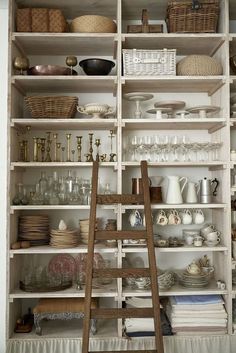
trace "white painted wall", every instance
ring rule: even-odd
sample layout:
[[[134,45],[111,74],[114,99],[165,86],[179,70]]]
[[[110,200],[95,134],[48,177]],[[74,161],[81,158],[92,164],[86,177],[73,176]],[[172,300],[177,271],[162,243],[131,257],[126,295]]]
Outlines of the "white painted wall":
[[[0,41],[1,45],[0,66],[0,227],[1,231],[0,236],[0,275],[1,273],[0,282],[0,349],[0,353],[4,353],[6,351],[5,346],[5,339],[6,335],[5,328],[6,314],[5,316],[6,306],[6,190],[7,168],[7,73],[8,51],[8,0],[0,0]]]

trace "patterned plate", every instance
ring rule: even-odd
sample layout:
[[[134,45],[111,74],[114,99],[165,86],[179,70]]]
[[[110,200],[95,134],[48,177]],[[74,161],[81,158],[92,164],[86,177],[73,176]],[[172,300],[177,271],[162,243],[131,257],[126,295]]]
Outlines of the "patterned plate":
[[[48,270],[50,273],[57,274],[63,274],[72,278],[75,276],[76,272],[76,264],[75,260],[71,255],[67,254],[58,254],[51,259],[48,265]]]

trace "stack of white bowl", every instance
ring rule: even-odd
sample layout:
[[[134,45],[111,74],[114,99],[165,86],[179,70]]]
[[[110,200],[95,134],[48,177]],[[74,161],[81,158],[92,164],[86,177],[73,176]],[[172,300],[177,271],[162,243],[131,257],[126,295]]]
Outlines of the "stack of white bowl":
[[[88,244],[89,228],[89,219],[83,219],[79,221],[80,231],[80,238],[82,243],[87,244]],[[97,230],[97,226],[98,220],[96,220],[96,223],[95,230]],[[97,242],[96,239],[95,242]]]

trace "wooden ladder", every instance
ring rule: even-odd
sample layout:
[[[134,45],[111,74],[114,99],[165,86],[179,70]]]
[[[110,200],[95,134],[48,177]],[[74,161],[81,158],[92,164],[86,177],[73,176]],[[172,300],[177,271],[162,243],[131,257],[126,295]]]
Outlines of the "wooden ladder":
[[[114,351],[97,351],[101,353],[113,353],[117,352],[122,353],[152,353],[156,352],[160,353],[164,353],[163,339],[162,335],[160,313],[160,306],[158,286],[157,273],[153,235],[152,216],[150,201],[148,172],[147,171],[147,161],[141,161],[141,172],[143,188],[143,195],[114,194],[110,195],[97,195],[98,183],[98,162],[93,162],[92,181],[92,192],[90,212],[88,249],[86,272],[85,297],[83,328],[82,353],[96,353],[89,350],[90,319],[139,318],[145,317],[150,317],[154,319],[155,337],[156,349],[152,350],[136,350]],[[152,308],[103,308],[91,309],[92,285],[92,279],[96,277],[125,278],[130,276],[141,277],[150,277],[151,281],[152,304]],[[93,269],[94,243],[95,240],[109,240],[113,239],[117,240],[132,239],[146,239],[148,252],[149,268],[129,268]],[[127,231],[108,231],[104,230],[100,231],[95,231],[96,219],[96,210],[97,204],[117,204],[115,203],[127,204],[140,203],[144,203],[144,211],[146,223],[146,229],[138,231],[137,230]]]

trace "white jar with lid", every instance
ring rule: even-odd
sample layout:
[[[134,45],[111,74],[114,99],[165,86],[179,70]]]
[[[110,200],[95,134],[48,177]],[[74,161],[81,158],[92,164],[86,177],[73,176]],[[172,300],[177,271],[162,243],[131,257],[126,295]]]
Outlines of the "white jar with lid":
[[[231,160],[232,161],[236,161],[236,150],[231,150],[230,154]]]

